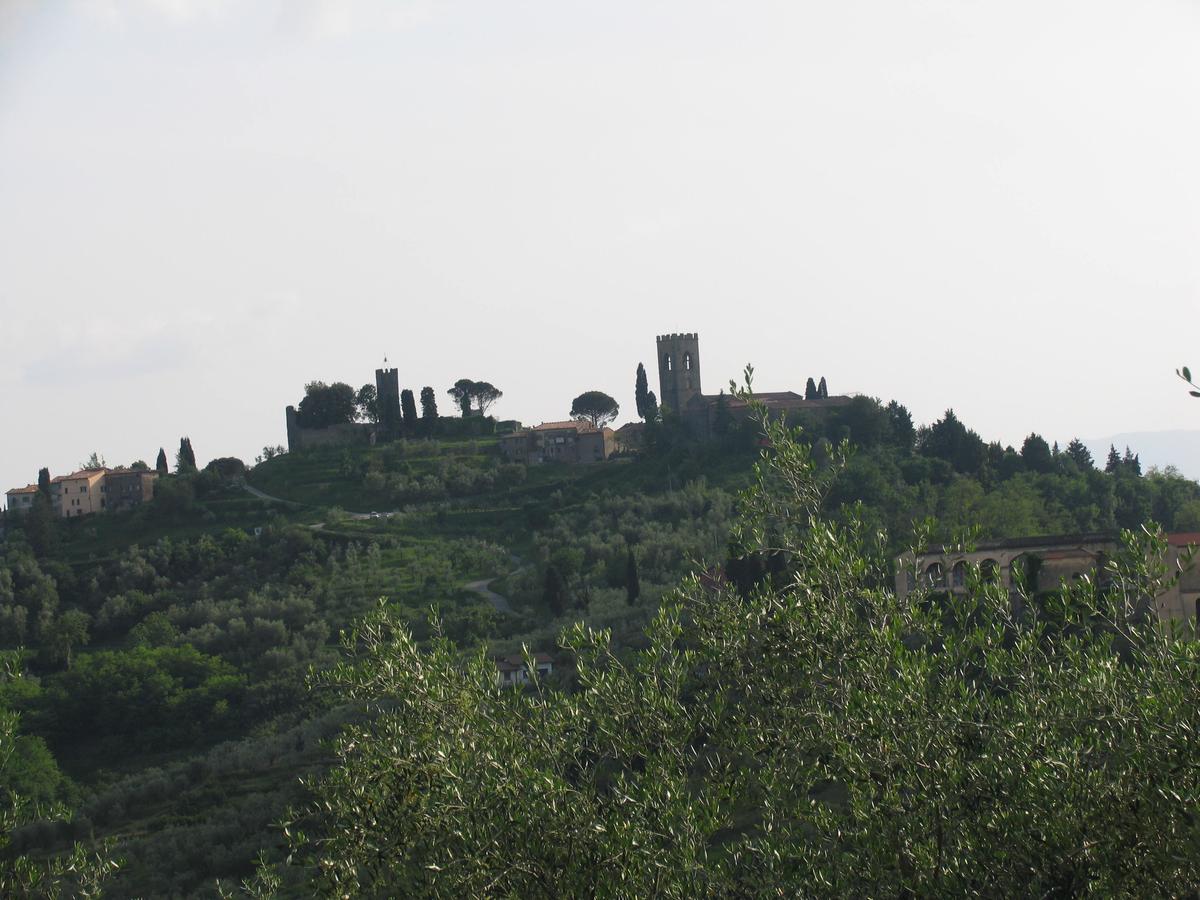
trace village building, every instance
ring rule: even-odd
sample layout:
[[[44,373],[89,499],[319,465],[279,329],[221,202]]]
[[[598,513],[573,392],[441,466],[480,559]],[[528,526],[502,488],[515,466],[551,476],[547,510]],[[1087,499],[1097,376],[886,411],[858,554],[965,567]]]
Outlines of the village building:
[[[669,413],[676,414],[696,438],[709,438],[720,432],[722,425],[721,418],[727,416],[730,424],[742,423],[752,415],[753,409],[748,401],[723,394],[705,395],[702,390],[698,333],[672,333],[656,337],[659,379],[659,405]],[[753,400],[762,404],[772,418],[788,418],[804,413],[822,414],[828,408],[848,405],[851,396],[822,396],[810,399],[792,391],[753,393]]]
[[[970,571],[977,566],[982,578],[999,580],[1016,599],[1023,585],[1027,594],[1057,590],[1060,585],[1087,576],[1102,584],[1106,578],[1105,564],[1122,546],[1114,534],[1090,533],[1022,538],[979,542],[968,552],[942,546],[930,547],[917,558],[910,552],[898,558],[895,584],[897,595],[902,599],[916,588],[918,578],[935,591],[962,593],[966,591]],[[1192,566],[1183,571],[1177,582],[1154,599],[1155,610],[1160,620],[1177,622],[1192,634],[1200,634],[1200,567]],[[1200,532],[1168,534],[1167,566],[1173,572],[1189,546],[1200,546]]]
[[[103,486],[107,510],[111,512],[125,511],[152,500],[157,472],[149,469],[131,469],[119,468],[111,470],[106,474]]]
[[[547,653],[538,653],[533,655],[534,671],[531,673],[523,656],[519,654],[496,659],[497,675],[497,684],[501,687],[520,687],[547,676],[553,672],[553,658]]]
[[[150,469],[97,468],[86,469],[53,478],[50,483],[50,496],[55,515],[65,518],[129,509],[149,501],[153,495],[153,488],[157,473]],[[31,508],[38,490],[37,485],[29,485],[23,488],[16,488],[6,492],[8,511],[22,515]]]
[[[6,492],[6,507],[8,512],[13,515],[22,515],[31,509],[38,490],[37,484],[30,484],[25,487],[11,489]]]
[[[506,461],[533,465],[547,462],[584,463],[603,461],[611,456],[615,449],[615,432],[608,427],[598,428],[585,420],[568,420],[540,424],[531,428],[525,428],[500,438],[500,451]]]
[[[83,469],[69,475],[57,476],[51,480],[51,498],[56,514],[64,518],[76,517],[105,511],[107,504],[104,487],[104,478],[109,470],[105,467],[95,469]]]

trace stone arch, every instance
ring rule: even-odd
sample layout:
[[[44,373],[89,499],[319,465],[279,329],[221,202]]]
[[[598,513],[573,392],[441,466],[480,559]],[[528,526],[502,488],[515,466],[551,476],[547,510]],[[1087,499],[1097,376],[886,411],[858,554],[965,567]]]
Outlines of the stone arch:
[[[926,587],[931,588],[945,588],[947,584],[946,574],[944,568],[940,562],[934,561],[927,566],[924,571],[924,582]]]
[[[980,562],[980,571],[981,579],[986,583],[994,583],[999,580],[1000,574],[1000,566],[997,560],[993,558],[986,558]]]
[[[965,589],[966,585],[967,571],[967,564],[965,560],[960,560],[952,566],[950,584],[953,589]]]
[[[1037,593],[1039,586],[1039,573],[1041,566],[1041,559],[1033,553],[1025,552],[1014,557],[1010,563],[1010,585],[1015,589],[1022,588],[1030,594]]]

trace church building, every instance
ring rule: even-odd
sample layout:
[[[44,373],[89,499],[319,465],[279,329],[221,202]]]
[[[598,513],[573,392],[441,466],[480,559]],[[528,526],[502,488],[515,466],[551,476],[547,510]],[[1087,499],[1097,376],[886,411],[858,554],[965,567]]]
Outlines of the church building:
[[[698,333],[674,333],[657,336],[659,382],[659,404],[678,415],[696,437],[707,438],[715,433],[717,411],[721,401],[720,395],[705,395],[702,389]],[[811,412],[821,412],[831,407],[844,406],[850,402],[850,396],[829,396],[821,389],[820,396],[807,397],[792,391],[772,392],[756,392],[752,397],[765,406],[772,417]],[[750,416],[752,410],[746,401],[726,395],[722,398],[732,420],[739,423]]]

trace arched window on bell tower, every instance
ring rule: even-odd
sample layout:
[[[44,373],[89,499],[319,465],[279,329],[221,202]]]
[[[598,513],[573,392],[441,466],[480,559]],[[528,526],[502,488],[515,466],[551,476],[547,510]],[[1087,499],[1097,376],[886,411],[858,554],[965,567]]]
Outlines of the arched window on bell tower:
[[[685,352],[684,357],[684,370],[690,372],[692,369],[692,356],[689,352]]]
[[[669,372],[673,372],[673,360],[671,354],[664,354],[664,365],[665,371]]]

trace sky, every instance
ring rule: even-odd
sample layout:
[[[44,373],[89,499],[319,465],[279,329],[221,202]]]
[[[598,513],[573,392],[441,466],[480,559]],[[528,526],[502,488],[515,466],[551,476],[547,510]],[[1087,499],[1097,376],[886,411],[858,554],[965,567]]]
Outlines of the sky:
[[[446,388],[461,377],[490,381],[505,392],[494,413],[529,423],[566,418],[573,396],[593,388],[611,393],[631,418],[635,365],[646,362],[654,385],[655,334],[698,331],[705,391],[714,393],[753,362],[761,390],[803,389],[806,378],[826,376],[831,390],[900,400],[924,423],[950,408],[986,439],[1018,445],[1031,430],[1052,439],[1200,427],[1200,401],[1189,398],[1173,369],[1200,361],[1200,4],[1194,0],[840,0],[836,3],[680,0],[343,0],[0,0],[0,489],[33,481],[41,465],[64,474],[97,450],[111,465],[148,460],[189,434],[200,462],[285,442],[284,411],[312,380],[368,383],[386,355],[406,387],[434,386],[447,412]]]

